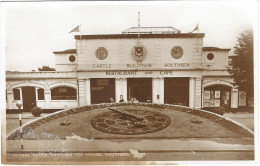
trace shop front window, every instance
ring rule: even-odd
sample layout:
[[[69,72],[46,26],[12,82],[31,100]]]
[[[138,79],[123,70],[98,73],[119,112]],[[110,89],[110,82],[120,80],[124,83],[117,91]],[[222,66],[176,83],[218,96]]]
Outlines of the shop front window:
[[[230,103],[231,99],[230,98],[231,92],[229,87],[217,85],[218,86],[214,86],[208,87],[204,89],[203,104],[204,107],[218,107],[222,106],[226,107],[230,107]]]
[[[75,88],[67,87],[57,87],[52,89],[51,90],[51,99],[54,100],[77,100],[77,95],[76,90]]]

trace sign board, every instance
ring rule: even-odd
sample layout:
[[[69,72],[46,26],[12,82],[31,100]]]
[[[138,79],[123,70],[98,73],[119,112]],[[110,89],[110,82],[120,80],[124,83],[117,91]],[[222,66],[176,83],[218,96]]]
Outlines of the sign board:
[[[214,99],[210,99],[210,107],[215,107],[215,100]]]
[[[204,99],[206,100],[210,99],[210,91],[204,91]]]
[[[210,105],[210,100],[204,100],[204,104],[203,107],[209,107]]]
[[[220,98],[220,90],[216,90],[215,93],[215,98],[218,99]]]
[[[215,99],[215,107],[220,107],[220,99]]]

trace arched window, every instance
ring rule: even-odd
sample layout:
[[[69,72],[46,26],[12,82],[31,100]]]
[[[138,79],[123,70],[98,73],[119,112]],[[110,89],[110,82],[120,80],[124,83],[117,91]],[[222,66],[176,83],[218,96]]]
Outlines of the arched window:
[[[76,89],[74,88],[62,86],[60,87],[58,87],[51,89],[51,99],[54,100],[77,100],[77,96]]]
[[[20,100],[21,99],[20,96],[20,89],[15,88],[14,90],[13,88],[13,94],[14,100]]]
[[[45,100],[44,91],[44,89],[43,88],[39,88],[38,90],[37,88],[37,94],[38,100]]]

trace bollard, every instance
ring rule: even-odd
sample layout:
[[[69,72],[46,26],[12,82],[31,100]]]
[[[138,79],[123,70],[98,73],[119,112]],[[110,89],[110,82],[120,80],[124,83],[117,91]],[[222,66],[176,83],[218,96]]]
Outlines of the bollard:
[[[21,143],[21,148],[23,151],[23,143],[22,130],[22,114],[20,112],[19,117],[20,125],[20,129]]]
[[[22,131],[22,109],[21,111],[22,104],[19,102],[17,102],[16,105],[19,109],[19,120],[20,128],[21,142],[21,150],[23,150],[24,149],[23,144]]]

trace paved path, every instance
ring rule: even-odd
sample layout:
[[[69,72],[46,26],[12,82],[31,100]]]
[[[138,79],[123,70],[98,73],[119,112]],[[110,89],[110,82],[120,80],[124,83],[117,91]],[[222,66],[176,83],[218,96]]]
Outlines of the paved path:
[[[76,162],[97,161],[163,161],[208,160],[254,160],[254,150],[253,139],[247,138],[215,138],[213,139],[152,139],[148,140],[140,139],[127,139],[93,140],[89,141],[67,140],[36,140],[32,141],[26,140],[24,142],[24,150],[20,150],[20,141],[17,140],[13,141],[7,141],[7,160],[9,163],[22,162],[26,162],[29,164],[40,162],[64,162],[72,164]],[[102,164],[108,164],[107,162]]]
[[[244,125],[253,131],[254,131],[254,114],[252,113],[228,113],[224,114],[224,117],[226,117],[238,122]]]
[[[83,152],[119,152],[129,152],[129,149],[134,149],[142,151],[189,151],[193,150],[202,151],[212,151],[249,150],[254,150],[254,143],[252,138],[222,138],[204,139],[202,138],[198,139],[190,138],[184,139],[185,138],[181,139],[100,139],[78,140],[24,140],[24,150],[20,150],[20,140],[7,140],[7,151],[10,152],[14,151],[18,152],[31,151],[40,151],[44,152],[55,151]]]
[[[26,112],[23,112],[22,114],[22,118],[25,119],[35,119],[40,118],[40,117],[35,117],[31,114],[33,113]],[[19,114],[6,114],[6,119],[18,119],[19,118]],[[43,113],[42,115],[41,113],[41,116],[42,117],[50,114],[46,113]]]

